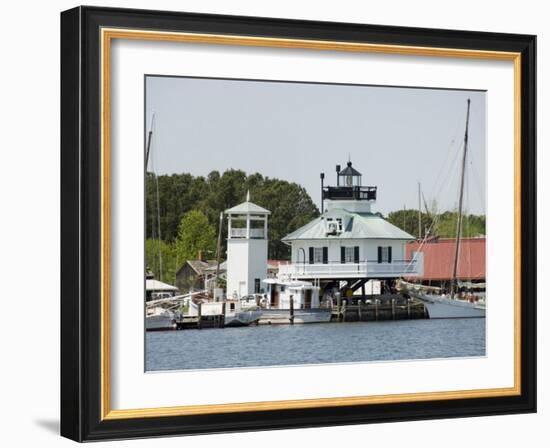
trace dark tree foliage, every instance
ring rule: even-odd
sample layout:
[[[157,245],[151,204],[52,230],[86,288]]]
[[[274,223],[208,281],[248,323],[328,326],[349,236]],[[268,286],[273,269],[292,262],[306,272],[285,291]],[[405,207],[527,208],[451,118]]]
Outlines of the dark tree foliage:
[[[289,247],[280,241],[284,236],[310,221],[319,215],[319,211],[304,188],[297,184],[282,180],[265,177],[257,173],[249,175],[240,170],[228,170],[221,174],[215,170],[205,177],[183,174],[163,175],[156,177],[151,173],[146,174],[146,228],[147,238],[158,238],[157,209],[160,216],[160,225],[161,239],[168,243],[173,243],[177,236],[179,224],[184,214],[192,210],[199,210],[207,216],[209,224],[218,229],[220,213],[246,200],[246,192],[250,191],[251,201],[271,211],[269,219],[269,258],[278,259],[288,259],[290,254]],[[224,217],[223,240],[223,252],[225,252],[226,222]],[[158,189],[158,208],[157,205],[157,187]]]
[[[430,236],[438,236],[442,238],[453,238],[456,236],[457,212],[446,211],[439,214],[427,213],[421,212],[421,238],[425,237],[428,232]],[[419,232],[418,211],[413,209],[406,209],[388,213],[388,221],[410,234],[417,237]],[[463,217],[461,237],[475,237],[485,235],[485,215],[477,215],[465,214]]]

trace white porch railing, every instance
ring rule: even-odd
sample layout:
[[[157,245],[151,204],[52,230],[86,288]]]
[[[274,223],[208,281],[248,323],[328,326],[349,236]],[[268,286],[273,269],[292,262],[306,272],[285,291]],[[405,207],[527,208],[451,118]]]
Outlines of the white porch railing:
[[[415,260],[413,261],[394,261],[390,263],[365,262],[359,263],[336,263],[318,264],[298,263],[279,266],[279,274],[296,278],[357,278],[369,277],[378,278],[407,276],[405,277],[419,276],[423,271],[422,260]]]

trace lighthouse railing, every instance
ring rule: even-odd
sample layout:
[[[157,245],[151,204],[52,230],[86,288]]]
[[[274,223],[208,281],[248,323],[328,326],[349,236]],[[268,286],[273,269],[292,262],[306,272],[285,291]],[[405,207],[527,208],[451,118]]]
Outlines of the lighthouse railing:
[[[368,261],[357,263],[328,263],[322,264],[296,263],[279,266],[279,274],[285,276],[308,278],[350,278],[373,277],[385,277],[418,276],[422,271],[421,260],[396,260],[389,263],[379,263],[376,261]]]

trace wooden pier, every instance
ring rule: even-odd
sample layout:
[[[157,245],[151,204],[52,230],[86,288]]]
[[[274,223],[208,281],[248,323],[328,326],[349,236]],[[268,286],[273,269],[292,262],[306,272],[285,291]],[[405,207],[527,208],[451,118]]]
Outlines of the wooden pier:
[[[424,304],[420,301],[413,299],[409,299],[397,294],[389,294],[375,297],[376,299],[365,296],[361,298],[354,297],[350,298],[338,298],[335,305],[330,310],[331,315],[330,322],[334,323],[399,320],[416,319],[424,319],[428,317]],[[176,322],[176,330],[192,329],[225,328],[225,314],[203,315],[199,305],[199,313],[195,316],[182,316]],[[302,323],[303,317],[301,313],[315,310],[295,310],[293,300],[289,310],[279,310],[275,309],[267,310],[260,323],[267,323],[292,324],[296,323],[296,316],[298,316],[298,322]],[[328,311],[325,307],[318,310],[324,310]]]
[[[408,299],[396,294],[389,295],[377,296],[377,300],[364,299],[366,298],[349,300],[339,298],[336,304],[332,309],[332,321],[339,322],[372,321],[415,319],[423,319],[428,317],[424,304],[422,302],[412,299]]]
[[[202,310],[202,304],[199,304],[198,309],[198,316],[183,316],[176,321],[176,330],[192,329],[215,328],[225,328],[225,302],[222,307],[222,314],[208,315],[203,315]]]

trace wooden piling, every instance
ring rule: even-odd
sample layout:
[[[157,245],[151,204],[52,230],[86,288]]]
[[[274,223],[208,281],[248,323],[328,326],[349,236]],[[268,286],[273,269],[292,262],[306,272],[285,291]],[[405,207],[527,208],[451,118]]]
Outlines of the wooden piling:
[[[407,299],[407,318],[410,319],[411,317],[411,312],[410,299]]]
[[[358,317],[359,321],[362,321],[362,300],[358,300]]]
[[[395,299],[392,298],[391,301],[391,308],[392,316],[392,320],[395,320],[395,315],[396,311],[395,304]]]
[[[292,295],[290,298],[290,316],[289,320],[291,325],[295,324],[294,323],[294,300]]]
[[[340,293],[338,293],[336,294],[337,304],[337,319],[339,323],[341,320],[341,297]]]
[[[200,329],[201,329],[202,313],[202,304],[203,303],[199,302],[198,307],[198,313],[197,328]]]
[[[221,317],[219,325],[220,328],[223,328],[225,325],[226,306],[226,302],[223,302],[222,305],[222,310]]]

